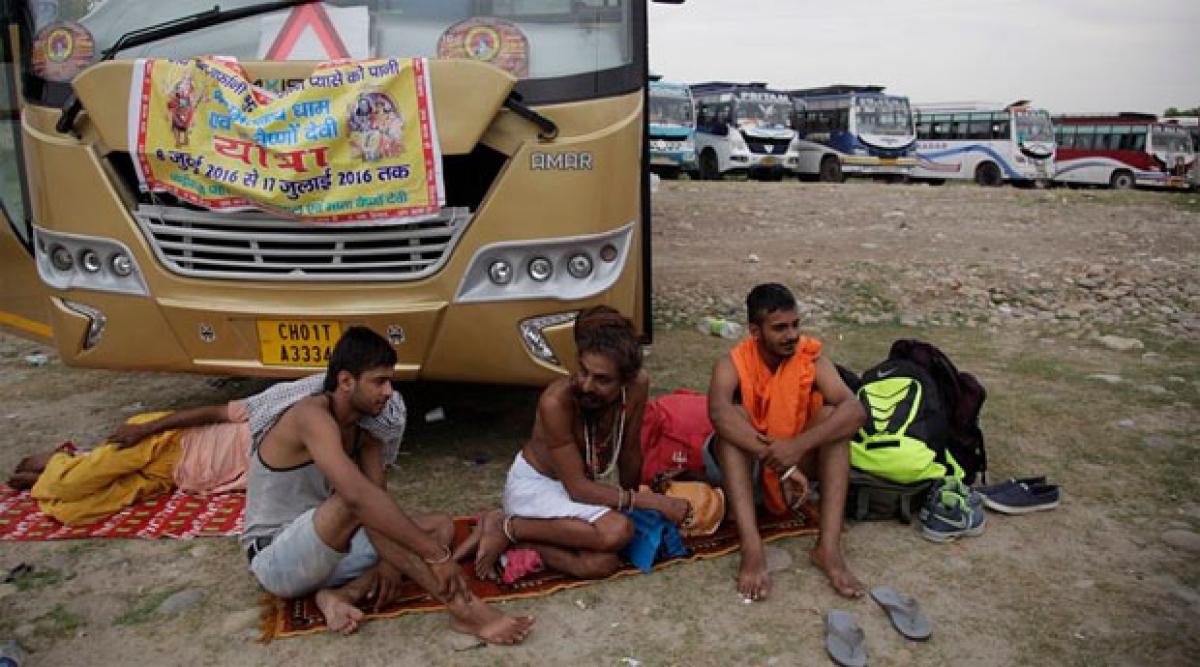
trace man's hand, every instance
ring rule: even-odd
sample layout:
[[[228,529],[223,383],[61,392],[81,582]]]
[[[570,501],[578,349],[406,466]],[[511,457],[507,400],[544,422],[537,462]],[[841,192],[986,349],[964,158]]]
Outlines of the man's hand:
[[[689,502],[681,498],[675,498],[662,496],[661,508],[659,510],[669,522],[675,525],[681,525],[691,512],[691,506]]]
[[[152,435],[152,430],[147,428],[145,424],[123,424],[111,433],[107,438],[108,442],[114,443],[118,449],[124,449],[135,445],[146,438]]]
[[[428,564],[439,585],[439,590],[435,593],[435,597],[444,602],[452,602],[457,598],[465,602],[470,600],[471,592],[462,572],[461,565],[452,559],[442,563]]]
[[[805,451],[798,439],[773,440],[760,456],[761,461],[779,471],[785,470],[800,463]]]
[[[810,490],[809,482],[806,476],[797,469],[793,471],[789,477],[781,480],[781,484],[785,503],[793,509],[799,508],[808,497]]]
[[[374,599],[374,608],[376,612],[383,610],[390,604],[399,591],[402,583],[403,576],[401,572],[386,562],[381,560],[377,565],[375,580],[368,594],[369,599]]]

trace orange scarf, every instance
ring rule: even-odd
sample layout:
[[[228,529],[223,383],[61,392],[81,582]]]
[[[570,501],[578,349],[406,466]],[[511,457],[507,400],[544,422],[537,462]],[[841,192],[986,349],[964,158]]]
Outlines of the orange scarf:
[[[746,338],[731,351],[732,360],[739,377],[742,402],[755,429],[773,439],[791,438],[803,431],[809,419],[821,409],[824,400],[819,392],[813,390],[816,373],[815,361],[820,354],[821,343],[813,338],[801,337],[793,356],[783,361],[773,373],[762,358],[757,340]],[[772,469],[764,467],[762,477],[765,506],[774,515],[784,515],[789,509],[783,498],[781,482],[778,473]]]

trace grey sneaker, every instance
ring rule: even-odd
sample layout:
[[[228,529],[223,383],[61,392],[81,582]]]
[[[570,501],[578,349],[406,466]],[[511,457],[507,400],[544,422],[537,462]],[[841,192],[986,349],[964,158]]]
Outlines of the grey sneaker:
[[[961,484],[946,483],[949,479],[941,483],[937,483],[928,495],[925,506],[921,509],[922,536],[931,541],[942,543],[951,541],[964,536],[977,536],[983,534],[987,519],[980,499],[978,504],[973,504],[969,495],[965,497],[958,491]]]

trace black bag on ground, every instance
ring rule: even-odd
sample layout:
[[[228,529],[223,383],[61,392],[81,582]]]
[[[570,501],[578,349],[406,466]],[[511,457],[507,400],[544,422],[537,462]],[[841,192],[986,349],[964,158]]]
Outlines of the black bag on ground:
[[[959,372],[945,354],[930,344],[913,340],[896,340],[892,346],[888,359],[865,372],[856,394],[868,413],[867,421],[851,442],[851,463],[853,467],[892,483],[907,485],[951,475],[959,476],[969,485],[986,470],[986,457],[978,417],[986,393],[974,376]]]
[[[859,521],[899,520],[904,523],[911,523],[914,515],[924,501],[933,481],[928,480],[912,484],[900,484],[851,468],[849,475],[849,488],[845,509],[845,518]]]
[[[938,389],[948,422],[949,440],[946,445],[954,459],[963,470],[965,484],[974,484],[977,476],[982,483],[986,483],[987,457],[983,435],[979,425],[979,416],[987,394],[985,389],[975,376],[966,372],[960,372],[953,363],[942,351],[932,344],[912,339],[900,339],[893,342],[888,359],[906,359],[927,370]]]

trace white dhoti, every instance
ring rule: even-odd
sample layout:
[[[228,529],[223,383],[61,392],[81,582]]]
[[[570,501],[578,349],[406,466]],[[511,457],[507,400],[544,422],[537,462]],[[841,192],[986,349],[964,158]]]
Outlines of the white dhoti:
[[[518,453],[508,473],[503,498],[503,510],[506,515],[535,519],[549,519],[572,518],[594,523],[612,509],[605,506],[583,504],[572,500],[562,482],[547,477],[532,467],[522,454]]]

